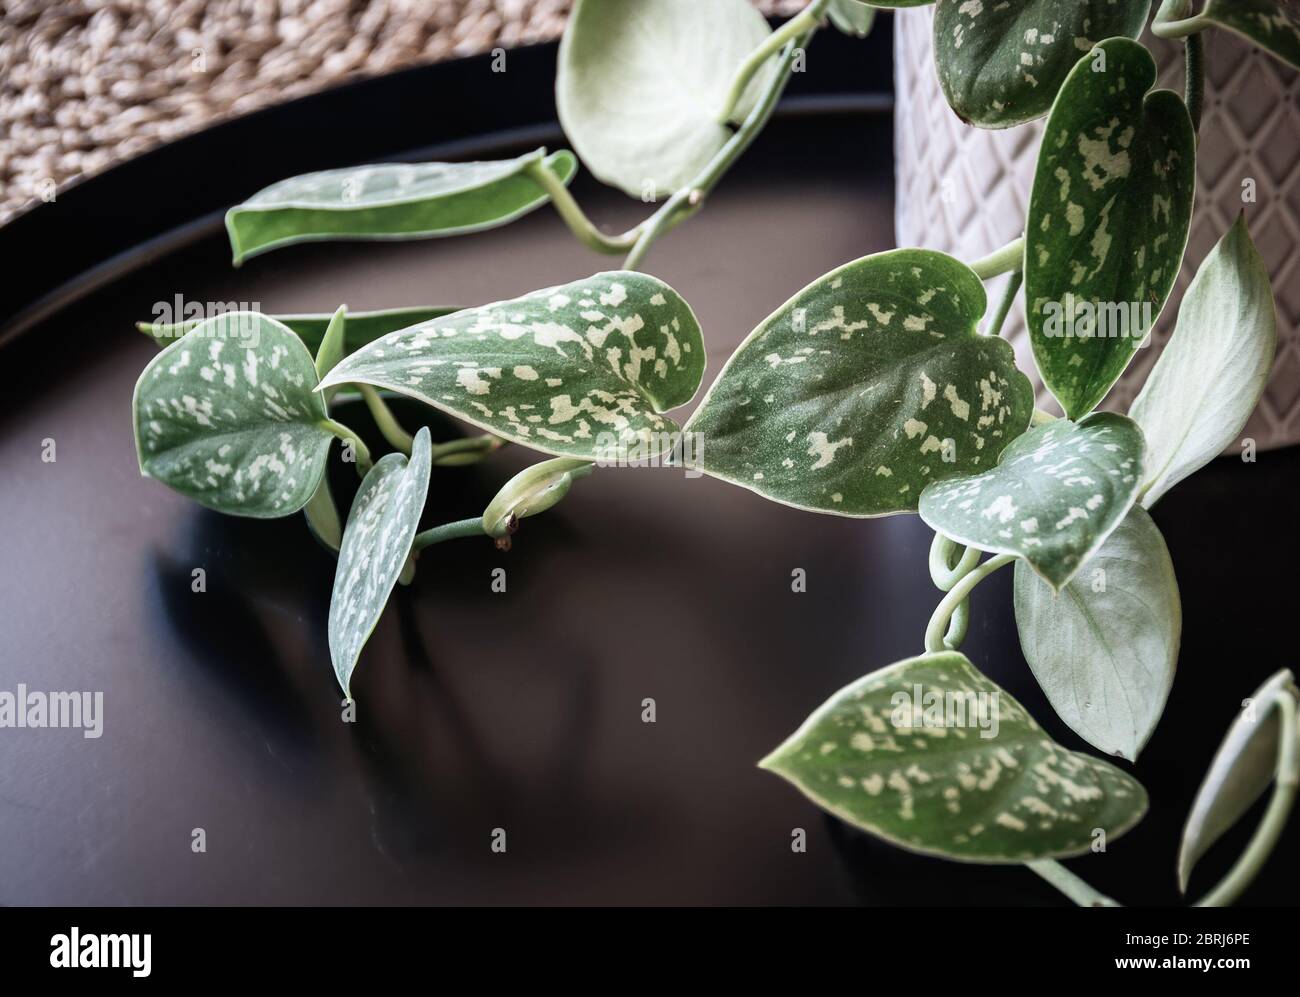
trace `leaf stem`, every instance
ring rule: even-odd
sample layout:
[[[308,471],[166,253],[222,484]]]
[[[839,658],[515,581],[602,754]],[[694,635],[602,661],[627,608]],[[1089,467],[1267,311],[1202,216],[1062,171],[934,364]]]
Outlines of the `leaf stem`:
[[[627,252],[634,245],[644,223],[618,236],[610,236],[602,232],[591,222],[563,182],[540,161],[534,161],[527,166],[525,171],[549,196],[552,204],[561,218],[580,242],[594,251],[611,255]]]
[[[351,445],[355,454],[358,473],[362,478],[374,464],[369,451],[365,444],[355,432],[346,426],[330,418],[326,418],[316,423],[319,427],[331,433],[344,442]]]
[[[504,446],[507,441],[490,433],[486,433],[478,436],[454,440],[433,446],[431,450],[432,462],[435,466],[461,466],[475,463]]]
[[[983,281],[1001,274],[1022,269],[1025,244],[1024,236],[1021,236],[991,254],[968,265]]]
[[[413,441],[412,436],[404,430],[380,394],[369,384],[359,383],[357,386],[379,430],[389,444],[409,457]]]
[[[936,587],[942,591],[948,591],[978,564],[981,553],[977,548],[969,547],[964,548],[940,532],[936,532],[929,554],[929,569],[932,580]],[[954,557],[960,548],[961,552],[954,565]]]
[[[945,634],[957,610],[981,581],[1000,568],[1016,560],[1016,554],[1002,554],[991,558],[976,567],[957,581],[940,602],[934,611],[925,631],[925,652],[935,653],[950,649],[945,642]]]
[[[1118,907],[1123,905],[1097,891],[1087,883],[1052,858],[1025,863],[1028,868],[1050,883],[1077,905],[1089,907]]]
[[[1204,37],[1198,33],[1187,36],[1184,40],[1185,74],[1185,101],[1195,132],[1199,133],[1204,103],[1205,87],[1204,58]]]
[[[675,192],[652,216],[642,223],[640,234],[623,264],[625,270],[637,270],[652,244],[662,235],[699,210],[703,200],[736,160],[751,144],[769,120],[789,80],[797,55],[806,45],[815,31],[815,27],[790,42],[777,70],[760,99],[744,122],[692,182]]]
[[[474,517],[468,519],[447,523],[416,534],[413,540],[412,550],[417,552],[431,545],[447,540],[458,538],[474,536],[487,536],[481,517]]]
[[[989,337],[996,337],[1000,334],[1021,287],[1023,282],[1023,269],[1017,269],[1012,272],[1004,289],[1003,296],[993,320],[986,333]]]
[[[1252,882],[1273,850],[1285,826],[1300,786],[1300,741],[1297,736],[1296,701],[1289,695],[1282,695],[1275,700],[1281,715],[1278,756],[1274,790],[1267,810],[1248,846],[1222,881],[1194,906],[1201,907],[1218,907],[1233,904]]]
[[[1169,39],[1183,38],[1200,32],[1211,24],[1204,19],[1203,13],[1190,17],[1191,0],[1164,0],[1151,25],[1152,34],[1158,37]]]
[[[779,51],[791,40],[816,27],[830,0],[816,0],[804,10],[788,20],[765,39],[746,59],[737,70],[717,118],[718,123],[729,124],[751,81],[772,56]]]

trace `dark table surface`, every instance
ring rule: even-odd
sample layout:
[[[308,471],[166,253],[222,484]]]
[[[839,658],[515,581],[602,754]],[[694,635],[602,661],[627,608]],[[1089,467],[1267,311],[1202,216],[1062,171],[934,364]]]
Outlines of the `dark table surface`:
[[[483,541],[456,541],[426,553],[415,585],[398,593],[366,649],[354,683],[360,721],[343,724],[324,633],[333,565],[297,516],[271,522],[222,518],[139,476],[131,434],[130,391],[154,347],[130,328],[161,300],[242,301],[271,312],[493,301],[615,265],[578,247],[548,209],[503,230],[437,242],[292,247],[231,270],[223,235],[215,232],[59,311],[0,352],[0,505],[6,538],[0,556],[0,687],[104,692],[104,736],[87,740],[74,730],[0,730],[0,902],[11,904],[292,903],[1058,903],[1056,893],[1025,870],[960,866],[884,848],[831,820],[755,763],[831,693],[860,674],[917,652],[936,595],[926,573],[929,533],[915,517],[859,522],[793,511],[729,485],[668,470],[608,469],[581,482],[558,508],[525,524],[508,554]],[[1071,866],[1123,901],[1173,903],[1177,834],[1205,766],[1244,695],[1291,657],[1284,634],[1295,609],[1290,572],[1300,553],[1290,514],[1300,460],[1292,451],[1217,463],[1164,499],[1154,515],[1168,538],[1185,599],[1184,651],[1167,716],[1134,771],[1152,793],[1152,813],[1135,832]],[[855,113],[781,118],[719,189],[705,211],[657,245],[646,264],[693,303],[705,331],[712,378],[734,346],[793,291],[841,262],[893,246],[890,116]],[[1005,572],[979,588],[967,651],[1067,745],[1084,748],[1052,715],[1019,655]],[[529,454],[510,447],[479,467],[435,471],[426,524],[474,515]],[[574,191],[610,231],[635,223],[644,209],[582,177]],[[1295,863],[1279,857],[1247,903],[1285,899]],[[1203,863],[1208,874],[1223,870],[1241,834]],[[791,829],[808,829],[807,853],[791,852]],[[507,592],[491,591],[493,568],[507,568]],[[792,569],[807,571],[807,593],[791,592]],[[490,850],[493,829],[506,829],[507,853]],[[657,723],[641,722],[644,698],[656,700]],[[206,592],[191,591],[191,571],[206,570]],[[191,851],[193,829],[205,829],[207,852]],[[57,441],[57,462],[41,462],[44,440]],[[435,418],[435,439],[456,431]]]

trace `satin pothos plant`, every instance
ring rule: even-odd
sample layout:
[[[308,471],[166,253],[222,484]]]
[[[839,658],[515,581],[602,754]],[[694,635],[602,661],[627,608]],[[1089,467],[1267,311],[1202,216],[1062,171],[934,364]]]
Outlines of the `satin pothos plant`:
[[[799,510],[853,519],[917,514],[936,532],[928,568],[940,595],[917,656],[873,671],[836,693],[763,762],[832,814],[904,848],[961,861],[1027,864],[1079,903],[1112,904],[1059,863],[1133,827],[1148,806],[1145,789],[1120,765],[1061,746],[962,653],[972,589],[999,568],[1014,565],[1014,608],[1025,659],[1061,719],[1099,753],[1132,762],[1160,720],[1178,662],[1180,601],[1169,552],[1148,510],[1167,492],[1235,441],[1270,375],[1276,321],[1267,272],[1240,216],[1198,267],[1167,345],[1127,415],[1096,410],[1159,319],[1183,260],[1193,208],[1204,33],[1231,30],[1300,67],[1300,27],[1287,5],[1266,0],[1168,0],[1153,19],[1155,34],[1186,39],[1186,92],[1155,89],[1156,62],[1137,38],[1151,15],[1149,3],[1106,0],[936,0],[935,69],[952,111],[975,127],[1004,128],[1047,117],[1022,238],[970,263],[925,248],[904,248],[847,262],[795,293],[743,340],[684,426],[668,414],[692,400],[705,375],[705,339],[687,301],[643,268],[650,246],[693,213],[770,118],[812,35],[826,25],[865,35],[880,7],[920,6],[926,0],[818,0],[773,31],[745,0],[576,0],[559,52],[556,105],[574,152],[540,150],[500,162],[365,165],[285,179],[232,208],[226,218],[235,263],[304,240],[439,238],[502,225],[548,202],[591,250],[625,257],[621,268],[479,307],[272,316],[238,311],[178,325],[143,324],[164,348],[139,378],[133,408],[141,472],[215,510],[255,518],[303,513],[313,533],[338,556],[327,634],[335,675],[347,699],[364,646],[396,584],[409,581],[430,545],[462,536],[507,541],[524,518],[547,510],[592,468],[652,458],[677,462]],[[1184,888],[1194,862],[1273,784],[1271,803],[1247,852],[1202,903],[1231,903],[1259,869],[1286,821],[1300,769],[1296,682],[1283,670],[1255,694],[1223,743],[1190,813],[1177,869]],[[474,462],[507,442],[547,457],[509,480],[480,517],[418,531],[433,469]],[[621,235],[599,231],[567,190],[580,162],[600,180],[656,206],[645,220]],[[1064,414],[1044,413],[1000,328],[1022,291],[1036,371]],[[387,406],[393,394],[414,399],[476,428],[475,435],[434,443],[426,426],[410,434]],[[363,400],[392,452],[377,458],[331,413],[345,395]],[[324,468],[336,445],[362,478],[345,517],[329,491]],[[985,283],[1009,274],[1002,298],[991,309]]]

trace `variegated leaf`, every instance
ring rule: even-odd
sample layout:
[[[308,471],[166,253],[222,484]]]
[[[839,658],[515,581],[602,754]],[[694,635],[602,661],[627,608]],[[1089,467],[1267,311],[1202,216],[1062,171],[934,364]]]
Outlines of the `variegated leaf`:
[[[1300,18],[1292,0],[1208,0],[1196,20],[1221,26],[1243,36],[1293,67],[1300,69]]]
[[[1026,429],[1034,406],[1029,380],[1016,369],[1010,344],[976,334],[987,303],[982,282],[965,264],[938,252],[908,249],[868,256],[832,271],[806,287],[758,326],[733,354],[685,429],[697,435],[695,466],[706,473],[797,508],[857,517],[914,511],[925,484],[991,468],[1005,445]]]
[[[995,469],[979,475],[931,484],[921,496],[919,513],[928,526],[958,542],[987,551],[1021,556],[1058,593],[1122,520],[1134,502],[1141,479],[1144,446],[1140,429],[1129,418],[1111,413],[1096,413],[1077,423],[1058,419],[1029,431],[1008,446]]]
[[[665,196],[690,183],[730,138],[733,130],[719,119],[736,70],[770,33],[765,19],[745,0],[575,0],[560,46],[556,83],[557,108],[564,130],[587,168],[601,180],[637,198]],[[774,68],[769,66],[755,76],[731,118],[742,121]]]
[[[1021,560],[1015,564],[1014,603],[1021,646],[1032,671],[1059,716],[1081,737],[1100,750],[1134,761],[1160,719],[1174,679],[1181,633],[1181,603],[1170,554],[1158,529],[1145,510],[1136,504],[1058,595]]]
[[[1274,778],[1278,763],[1280,723],[1276,702],[1282,696],[1296,696],[1294,676],[1287,668],[1273,676],[1250,697],[1226,734],[1198,791],[1185,825],[1178,858],[1179,887],[1185,892],[1194,866],[1216,841],[1238,821],[1264,793]]]
[[[1150,11],[1150,0],[961,0],[938,0],[934,22],[934,48],[939,81],[950,106],[964,121],[985,128],[1007,128],[1047,114],[1061,86],[1082,52],[1087,52],[1098,42],[1115,36],[1138,37]]]
[[[1187,110],[1178,94],[1163,90],[1147,93],[1155,80],[1155,62],[1143,46],[1126,38],[1104,40],[1072,69],[1048,118],[1035,172],[1026,227],[1025,283],[1029,330],[1035,358],[1044,381],[1070,418],[1079,419],[1098,404],[1125,368],[1160,314],[1180,267],[1188,235],[1195,180],[1195,136]]]
[[[1267,266],[1253,245],[1243,214],[1204,260],[1182,300],[1174,330],[1128,414],[1142,427],[1149,451],[1142,503],[1150,508],[1171,487],[1211,461],[1233,442],[1251,415],[1268,380],[1276,347],[1276,315]]]
[[[609,272],[507,301],[465,310],[385,336],[347,358],[322,381],[322,388],[349,382],[366,383],[409,395],[512,441],[548,454],[589,460],[646,457],[674,448],[676,424],[659,414],[688,402],[697,390],[706,360],[700,329],[687,303],[662,281],[638,272]]]
[[[140,376],[133,401],[136,442],[141,471],[208,507],[231,514],[265,518],[288,515],[302,508],[312,497],[322,476],[332,434],[320,424],[326,417],[312,357],[296,334],[278,322],[259,313],[230,312],[205,321],[157,355]]]
[[[344,353],[348,354],[390,332],[453,313],[458,308],[441,306],[416,306],[384,310],[348,312],[344,340]],[[318,350],[334,313],[274,314],[268,317],[288,327],[300,337],[307,348],[314,356]],[[138,330],[154,338],[161,347],[184,335],[205,320],[193,319],[175,323],[145,322],[136,323]]]
[[[944,652],[905,660],[865,676],[834,695],[760,765],[786,778],[818,805],[842,819],[902,847],[922,853],[971,862],[1014,863],[1088,852],[1100,827],[1112,840],[1131,828],[1146,812],[1147,796],[1141,785],[1114,766],[1055,744],[1017,701],[977,671],[962,653]]]
[[[345,527],[336,570],[328,622],[328,638],[335,675],[347,699],[352,699],[350,684],[361,650],[373,631],[408,558],[426,498],[431,468],[431,445],[428,427],[422,427],[415,435],[410,459],[399,453],[386,454],[369,470],[355,497]]]
[[[532,163],[541,163],[567,185],[577,170],[576,158],[565,149],[548,156],[543,148],[511,160],[458,163],[377,164],[305,174],[275,183],[226,212],[226,225],[236,266],[252,256],[298,242],[342,239],[365,240],[397,240],[456,235],[504,225],[543,204],[550,198],[526,172]]]

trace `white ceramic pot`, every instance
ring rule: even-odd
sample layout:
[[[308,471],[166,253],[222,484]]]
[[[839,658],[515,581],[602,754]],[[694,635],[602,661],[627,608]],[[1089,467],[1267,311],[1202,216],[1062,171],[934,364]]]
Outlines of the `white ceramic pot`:
[[[1251,233],[1270,270],[1278,317],[1278,349],[1273,376],[1243,435],[1264,449],[1300,442],[1300,74],[1230,33],[1206,31],[1206,97],[1200,135],[1195,211],[1185,263],[1170,300],[1156,326],[1152,347],[1140,351],[1101,407],[1125,411],[1172,331],[1179,301],[1198,264],[1244,207]],[[1043,119],[1010,130],[983,130],[963,124],[945,103],[934,69],[932,39],[933,6],[899,10],[895,13],[896,153],[896,244],[940,250],[966,260],[978,259],[1019,235],[1023,228]],[[1151,48],[1160,67],[1159,85],[1182,92],[1182,46],[1147,35],[1141,40]],[[1034,369],[1019,303],[1003,332],[1013,341],[1024,370]],[[1254,180],[1255,202],[1243,204],[1243,181]],[[1038,382],[1040,407],[1060,411]],[[1001,293],[1001,279],[991,289],[991,299]]]

